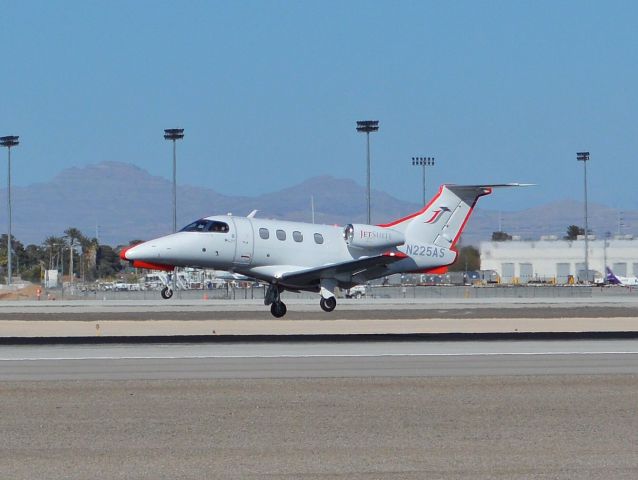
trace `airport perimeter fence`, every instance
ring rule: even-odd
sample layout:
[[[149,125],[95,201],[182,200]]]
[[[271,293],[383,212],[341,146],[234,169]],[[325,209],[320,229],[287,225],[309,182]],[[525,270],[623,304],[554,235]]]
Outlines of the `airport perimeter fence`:
[[[625,295],[633,293],[626,289],[616,289],[582,286],[490,286],[486,287],[464,286],[414,286],[367,286],[364,295],[357,300],[374,299],[470,299],[533,298],[588,298],[601,295]],[[195,290],[177,290],[172,298],[188,300],[263,300],[266,288],[262,285],[244,287],[230,286],[222,288]],[[113,300],[162,300],[158,290],[133,291],[72,291],[52,290],[53,295],[60,299]],[[316,299],[318,294],[310,292],[283,292],[282,298]],[[344,298],[346,291],[337,292],[337,297]]]

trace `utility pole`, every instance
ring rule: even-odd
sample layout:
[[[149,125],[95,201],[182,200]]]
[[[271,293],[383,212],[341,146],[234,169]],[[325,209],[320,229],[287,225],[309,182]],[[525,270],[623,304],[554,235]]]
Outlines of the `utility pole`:
[[[311,218],[313,225],[315,222],[315,214],[314,199],[314,195],[311,195]]]

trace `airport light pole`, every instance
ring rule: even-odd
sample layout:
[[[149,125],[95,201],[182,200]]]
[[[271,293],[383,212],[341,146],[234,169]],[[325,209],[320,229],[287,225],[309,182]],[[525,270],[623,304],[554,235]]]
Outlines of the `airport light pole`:
[[[173,141],[173,187],[172,191],[173,197],[173,233],[177,232],[177,220],[176,205],[177,201],[176,190],[176,141],[184,138],[184,129],[173,128],[171,129],[165,129],[164,139]],[[173,293],[176,289],[177,266],[173,269],[172,284]]]
[[[412,157],[412,166],[422,166],[422,205],[426,205],[426,166],[434,166],[435,162],[435,157]]]
[[[586,283],[589,283],[589,266],[588,243],[589,232],[588,227],[588,206],[587,183],[587,170],[586,166],[590,156],[590,152],[577,152],[577,161],[582,161],[584,166],[584,216],[585,226],[584,230],[585,236],[585,267]]]
[[[173,198],[173,234],[177,231],[176,199],[176,141],[184,138],[184,129],[179,129],[175,128],[173,129],[165,129],[164,139],[173,141],[173,192],[172,190]]]
[[[7,191],[8,221],[7,255],[7,285],[11,285],[12,275],[12,243],[11,239],[12,235],[12,219],[11,196],[11,148],[17,146],[19,143],[19,136],[4,136],[0,138],[0,145],[8,148],[8,175],[7,180],[8,184]]]
[[[370,133],[378,131],[379,127],[379,121],[373,120],[368,120],[364,121],[357,121],[357,131],[359,132],[366,133],[367,147],[367,189],[366,193],[367,213],[367,224],[371,224],[371,178],[370,155],[370,144],[369,137]]]
[[[603,271],[603,282],[606,286],[608,282],[607,279],[607,254],[608,242],[611,235],[611,234],[608,230],[605,234],[604,245],[604,250]]]

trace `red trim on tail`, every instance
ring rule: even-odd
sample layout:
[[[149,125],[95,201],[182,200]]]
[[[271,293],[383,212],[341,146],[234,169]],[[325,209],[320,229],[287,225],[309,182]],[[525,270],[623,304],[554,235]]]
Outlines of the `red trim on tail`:
[[[441,196],[443,189],[445,185],[441,185],[438,192],[431,200],[427,205],[417,212],[397,220],[386,224],[380,224],[376,226],[380,226],[378,227],[388,228],[404,222],[422,214],[428,210],[433,204]]]

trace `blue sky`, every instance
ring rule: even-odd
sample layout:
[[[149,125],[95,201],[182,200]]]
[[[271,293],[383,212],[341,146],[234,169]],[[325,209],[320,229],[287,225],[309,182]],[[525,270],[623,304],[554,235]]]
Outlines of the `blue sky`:
[[[300,1],[186,2],[0,1],[3,20],[0,31],[3,59],[0,75],[0,135],[20,134],[22,144],[14,151],[13,182],[20,186],[48,180],[64,168],[112,160],[133,163],[159,176],[171,177],[171,148],[162,136],[164,127],[185,127],[186,138],[178,145],[178,183],[212,187],[222,193],[249,195],[276,190],[324,173],[365,182],[365,136],[355,133],[355,120],[379,119],[380,131],[372,136],[372,186],[409,201],[421,199],[420,176],[409,160],[413,156],[435,156],[438,164],[427,172],[430,194],[438,184],[519,181],[539,184],[530,190],[494,194],[482,206],[510,211],[564,198],[582,199],[582,165],[575,160],[576,151],[590,150],[590,200],[623,209],[636,209],[638,76],[636,20],[638,3],[611,1],[454,1],[450,2]],[[0,183],[6,184],[6,172],[0,167]]]

